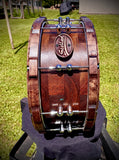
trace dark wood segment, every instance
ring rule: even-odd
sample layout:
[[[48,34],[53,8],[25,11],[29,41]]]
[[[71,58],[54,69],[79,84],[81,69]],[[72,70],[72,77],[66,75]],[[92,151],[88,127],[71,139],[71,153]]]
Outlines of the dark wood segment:
[[[28,76],[29,80],[28,81],[28,90],[29,104],[30,109],[32,110],[32,108],[39,107],[39,90],[38,85],[39,87],[38,80],[39,79],[33,78],[29,78],[29,74]]]
[[[90,105],[88,106],[89,110],[88,115],[88,120],[94,120],[96,117],[93,116],[95,115],[96,116],[97,114],[96,109],[97,111],[96,106],[97,105]]]
[[[27,60],[27,65],[28,69],[27,74],[27,82],[28,98],[29,108],[31,113],[31,117],[34,127],[38,130],[44,131],[43,130],[43,122],[40,113],[41,113],[41,109],[39,97],[40,97],[39,87],[38,70],[38,62],[39,46],[40,28],[42,23],[47,19],[43,17],[41,18],[39,18],[33,23],[30,34],[28,47]]]
[[[30,59],[29,62],[29,77],[37,77],[38,76],[38,72],[37,67],[38,69],[37,60],[35,59]]]
[[[97,56],[96,58],[92,57],[94,58],[90,57],[89,58],[89,74],[92,75],[97,75],[98,74],[97,71],[98,73],[97,68],[97,63],[98,65],[97,60]]]
[[[88,104],[91,105],[96,105],[98,101],[98,93],[97,95],[98,89],[98,82],[97,77],[90,77],[89,82],[89,100]]]
[[[87,130],[87,128],[93,128],[96,117],[96,111],[98,107],[99,99],[99,67],[98,69],[99,62],[98,49],[97,44],[97,40],[95,30],[92,22],[86,17],[81,17],[81,19],[84,23],[86,29],[87,45],[88,53],[89,69],[89,85],[88,102],[88,112],[86,120],[85,130]]]

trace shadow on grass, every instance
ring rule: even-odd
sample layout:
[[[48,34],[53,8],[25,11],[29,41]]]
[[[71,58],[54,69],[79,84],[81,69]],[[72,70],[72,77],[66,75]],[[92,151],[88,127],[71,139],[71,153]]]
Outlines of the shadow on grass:
[[[13,49],[17,49],[15,52],[16,55],[19,51],[21,49],[28,43],[28,41],[24,41],[26,42],[20,44],[16,47]]]

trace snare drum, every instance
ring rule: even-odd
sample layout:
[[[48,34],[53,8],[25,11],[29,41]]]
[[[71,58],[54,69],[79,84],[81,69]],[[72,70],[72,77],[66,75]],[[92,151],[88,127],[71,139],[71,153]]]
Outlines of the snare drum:
[[[92,22],[86,17],[82,17],[79,19],[70,19],[68,16],[65,20],[61,18],[52,20],[47,20],[45,16],[37,19],[33,24],[31,29],[28,47],[27,62],[27,78],[28,98],[29,108],[31,115],[32,122],[35,128],[40,132],[57,131],[62,133],[66,131],[71,132],[74,130],[80,131],[90,131],[94,127],[98,105],[99,99],[99,61],[97,43],[96,34]]]

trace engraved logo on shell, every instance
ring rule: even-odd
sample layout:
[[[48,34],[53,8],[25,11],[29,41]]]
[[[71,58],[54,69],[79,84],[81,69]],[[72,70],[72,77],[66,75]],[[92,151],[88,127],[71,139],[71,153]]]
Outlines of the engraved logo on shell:
[[[55,51],[56,55],[62,58],[67,58],[68,57],[72,54],[73,50],[73,46],[72,41],[69,35],[65,34],[60,34],[62,35],[58,35],[56,38],[55,45]]]

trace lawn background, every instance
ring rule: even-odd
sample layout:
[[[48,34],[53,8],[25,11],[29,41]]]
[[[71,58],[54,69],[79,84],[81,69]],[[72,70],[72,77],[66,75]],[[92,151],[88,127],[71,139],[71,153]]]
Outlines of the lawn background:
[[[0,156],[2,160],[9,160],[9,154],[12,148],[24,132],[21,130],[22,124],[21,117],[22,117],[20,105],[20,100],[25,97],[27,97],[26,69],[27,55],[27,49],[30,30],[31,26],[33,22],[36,18],[32,18],[28,19],[10,19],[10,23],[14,44],[16,49],[12,50],[10,45],[6,23],[4,19],[0,21]],[[107,113],[107,117],[108,121],[107,125],[107,129],[112,138],[117,142],[119,142],[119,125],[118,90],[118,75],[119,45],[119,15],[85,15],[91,19],[94,25],[96,32],[98,43],[100,62],[100,99]],[[58,10],[47,10],[49,9],[43,11],[43,16],[46,16],[48,18],[58,18],[60,15]],[[76,19],[80,17],[77,9],[68,15],[71,18],[76,18]]]

